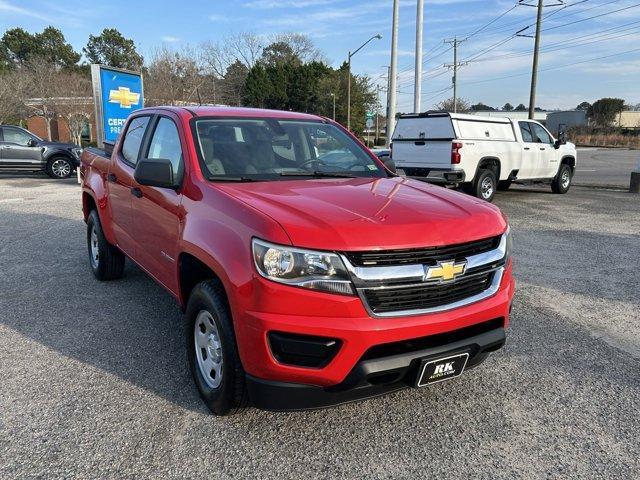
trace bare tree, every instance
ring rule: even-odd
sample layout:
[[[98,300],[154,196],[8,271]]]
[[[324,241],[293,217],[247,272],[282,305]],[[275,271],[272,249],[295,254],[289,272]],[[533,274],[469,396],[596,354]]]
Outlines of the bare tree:
[[[56,104],[56,113],[63,118],[69,131],[69,135],[72,141],[78,145],[81,145],[82,132],[87,124],[91,120],[93,99],[91,97],[92,92],[90,78],[75,72],[73,73],[60,73],[57,80],[60,85],[60,90],[64,92],[64,96],[57,99]]]
[[[435,109],[444,111],[453,112],[454,110],[454,102],[453,98],[449,98],[440,102],[434,106]],[[457,106],[456,112],[461,113],[470,111],[471,107],[470,103],[466,100],[462,98],[458,98],[456,102]]]
[[[146,104],[151,105],[173,105],[198,102],[199,90],[204,81],[196,54],[189,46],[179,50],[172,50],[164,47],[155,51],[152,57],[145,80],[146,94]]]
[[[0,125],[10,120],[16,120],[23,117],[24,109],[24,98],[26,91],[26,77],[18,71],[11,71],[0,74]]]
[[[314,44],[310,37],[303,34],[291,32],[274,35],[271,39],[270,43],[282,43],[288,45],[291,49],[292,53],[300,59],[304,63],[314,62],[314,61],[327,63],[323,53]]]
[[[51,121],[56,115],[56,97],[60,96],[62,84],[59,81],[60,72],[56,66],[40,58],[35,58],[25,64],[21,71],[25,76],[27,84],[27,90],[30,97],[26,102],[27,106],[32,110],[34,114],[43,118],[45,121],[48,141],[52,139],[51,134]]]
[[[265,44],[264,38],[251,33],[242,33],[225,38],[221,43],[206,42],[200,45],[201,59],[204,68],[207,73],[213,74],[218,78],[223,78],[229,67],[237,61],[239,61],[245,65],[247,69],[250,69],[256,64],[260,57]]]

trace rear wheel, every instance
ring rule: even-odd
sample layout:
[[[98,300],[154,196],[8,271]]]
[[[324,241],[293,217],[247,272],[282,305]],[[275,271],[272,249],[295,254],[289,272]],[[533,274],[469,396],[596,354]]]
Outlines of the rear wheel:
[[[473,182],[466,187],[466,192],[470,194],[486,201],[491,202],[495,194],[497,187],[497,182],[495,174],[492,170],[486,169],[480,169]]]
[[[189,298],[186,314],[187,322],[187,341],[188,363],[201,397],[212,412],[220,416],[234,413],[246,405],[247,396],[244,371],[238,354],[231,316],[227,305],[225,293],[219,283],[209,279],[195,286]]]
[[[559,194],[563,194],[567,193],[571,185],[573,172],[570,166],[562,163],[556,176],[553,180],[551,184],[552,191]]]
[[[124,269],[125,257],[123,253],[107,241],[103,233],[98,215],[96,210],[92,210],[87,221],[87,237],[88,253],[90,266],[94,275],[98,280],[105,281],[117,279],[122,277]]]
[[[73,167],[71,161],[66,157],[61,156],[57,156],[50,159],[47,163],[46,168],[46,172],[50,177],[58,179],[62,179],[67,178],[71,175],[73,171]]]

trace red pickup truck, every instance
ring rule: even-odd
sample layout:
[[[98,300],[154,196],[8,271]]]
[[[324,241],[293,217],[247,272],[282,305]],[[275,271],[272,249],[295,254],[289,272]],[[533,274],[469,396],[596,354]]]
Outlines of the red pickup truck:
[[[81,157],[82,195],[90,267],[99,281],[121,278],[126,256],[173,294],[183,309],[188,323],[187,351],[193,376],[204,401],[215,414],[223,415],[248,404],[274,411],[325,407],[410,387],[420,387],[455,377],[479,363],[504,344],[514,290],[509,226],[496,206],[460,193],[397,176],[339,124],[318,116],[288,112],[222,107],[159,107],[140,110],[131,115],[110,157],[100,150],[87,148]]]

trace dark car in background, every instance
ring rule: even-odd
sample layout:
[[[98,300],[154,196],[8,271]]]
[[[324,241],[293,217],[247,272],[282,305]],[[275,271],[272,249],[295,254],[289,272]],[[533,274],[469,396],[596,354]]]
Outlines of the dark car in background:
[[[20,127],[9,125],[0,125],[0,171],[45,171],[50,177],[60,179],[69,177],[79,165],[79,160],[82,149],[75,144],[43,140],[27,130]]]

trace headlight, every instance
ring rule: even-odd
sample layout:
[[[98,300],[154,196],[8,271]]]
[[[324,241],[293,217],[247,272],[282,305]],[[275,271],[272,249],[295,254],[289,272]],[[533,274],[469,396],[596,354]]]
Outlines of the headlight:
[[[253,238],[252,244],[253,256],[258,272],[267,279],[284,284],[332,293],[350,295],[355,293],[347,271],[340,257],[334,253],[309,250],[273,244]]]

